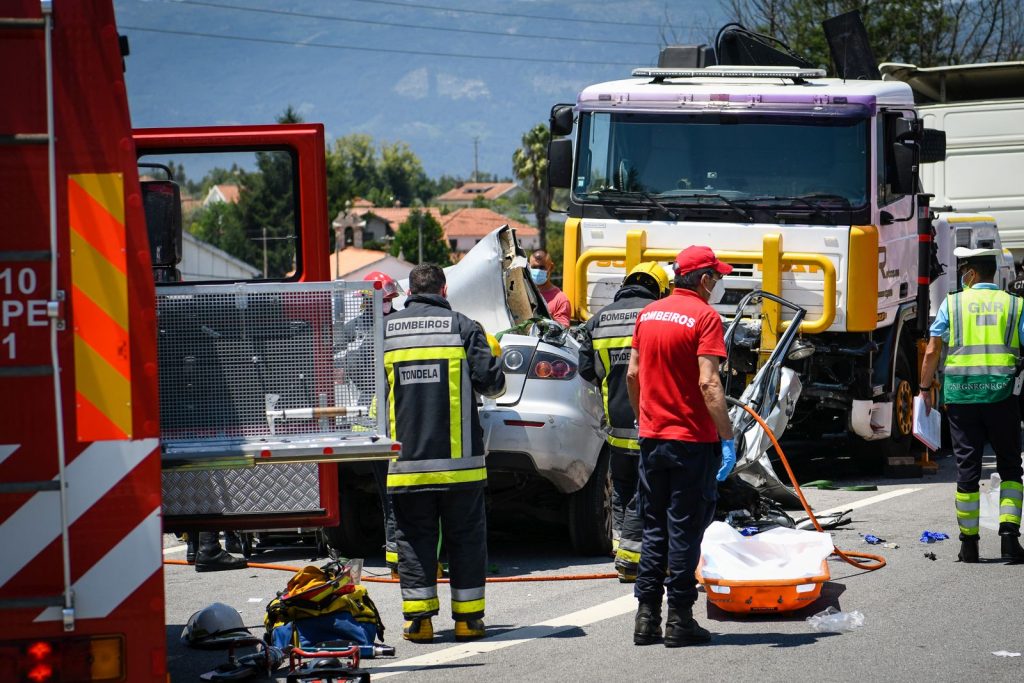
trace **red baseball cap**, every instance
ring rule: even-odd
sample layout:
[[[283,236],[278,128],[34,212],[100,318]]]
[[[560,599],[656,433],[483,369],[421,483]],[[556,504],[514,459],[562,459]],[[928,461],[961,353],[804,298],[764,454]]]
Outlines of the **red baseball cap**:
[[[732,272],[732,266],[719,260],[711,248],[706,246],[689,246],[680,252],[675,259],[674,272],[678,275],[705,268],[714,268],[716,272],[724,275]]]

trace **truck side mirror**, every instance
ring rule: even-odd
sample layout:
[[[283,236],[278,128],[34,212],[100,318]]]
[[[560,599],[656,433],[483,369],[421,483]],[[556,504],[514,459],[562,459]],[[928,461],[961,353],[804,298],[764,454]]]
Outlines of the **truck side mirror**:
[[[909,195],[917,192],[915,183],[916,175],[915,150],[913,146],[899,142],[895,142],[892,147],[894,173],[890,180],[890,185],[893,193],[899,195]]]
[[[572,140],[567,138],[551,140],[548,147],[548,188],[570,188],[572,180]]]
[[[920,163],[934,163],[944,161],[946,157],[946,132],[938,129],[922,128],[920,159]]]
[[[177,183],[169,180],[149,180],[140,182],[151,254],[151,265],[155,268],[172,268],[180,263],[182,255],[182,221],[180,189]]]
[[[550,130],[552,137],[560,137],[568,135],[572,132],[574,119],[573,110],[573,106],[568,104],[557,104],[552,107],[550,118]]]

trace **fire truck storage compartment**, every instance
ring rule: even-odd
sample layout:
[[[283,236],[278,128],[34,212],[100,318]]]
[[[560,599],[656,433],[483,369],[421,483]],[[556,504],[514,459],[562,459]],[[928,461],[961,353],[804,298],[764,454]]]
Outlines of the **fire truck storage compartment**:
[[[295,512],[320,508],[317,483],[317,462],[394,457],[397,446],[386,435],[383,411],[376,411],[374,398],[384,389],[380,291],[365,282],[334,282],[318,283],[243,283],[224,285],[167,285],[157,289],[158,348],[164,515]]]

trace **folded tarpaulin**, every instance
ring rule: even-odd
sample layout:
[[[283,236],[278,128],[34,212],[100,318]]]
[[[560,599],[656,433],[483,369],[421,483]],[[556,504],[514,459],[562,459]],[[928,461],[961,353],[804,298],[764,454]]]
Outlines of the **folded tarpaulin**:
[[[831,534],[785,528],[775,528],[747,538],[724,522],[713,522],[707,529],[701,546],[702,556],[704,562],[702,572],[705,577],[732,581],[794,579],[813,577],[821,574],[823,561],[833,552],[834,547]]]

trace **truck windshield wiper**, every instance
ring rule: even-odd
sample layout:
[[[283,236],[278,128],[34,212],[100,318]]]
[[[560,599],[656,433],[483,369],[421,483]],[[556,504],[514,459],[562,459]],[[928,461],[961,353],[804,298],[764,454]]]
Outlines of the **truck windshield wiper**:
[[[748,221],[754,221],[753,216],[737,202],[721,194],[694,194],[678,195],[665,193],[667,194],[662,195],[663,199],[670,197],[672,206],[691,207],[700,207],[704,204],[703,200],[707,198],[719,200],[722,204],[731,209],[738,215]],[[695,201],[682,201],[684,200],[697,200]]]
[[[644,199],[653,206],[659,209],[671,220],[678,220],[677,214],[648,192],[640,190],[632,191],[625,191],[614,188],[603,188],[597,192],[598,197],[603,199],[608,198],[620,197],[624,199],[639,197]]]
[[[749,198],[743,201],[753,203],[767,202],[782,203],[796,203],[801,204],[810,209],[811,215],[825,220],[834,225],[836,220],[824,211],[820,205],[811,201],[807,198],[803,196],[769,195],[762,195]]]

